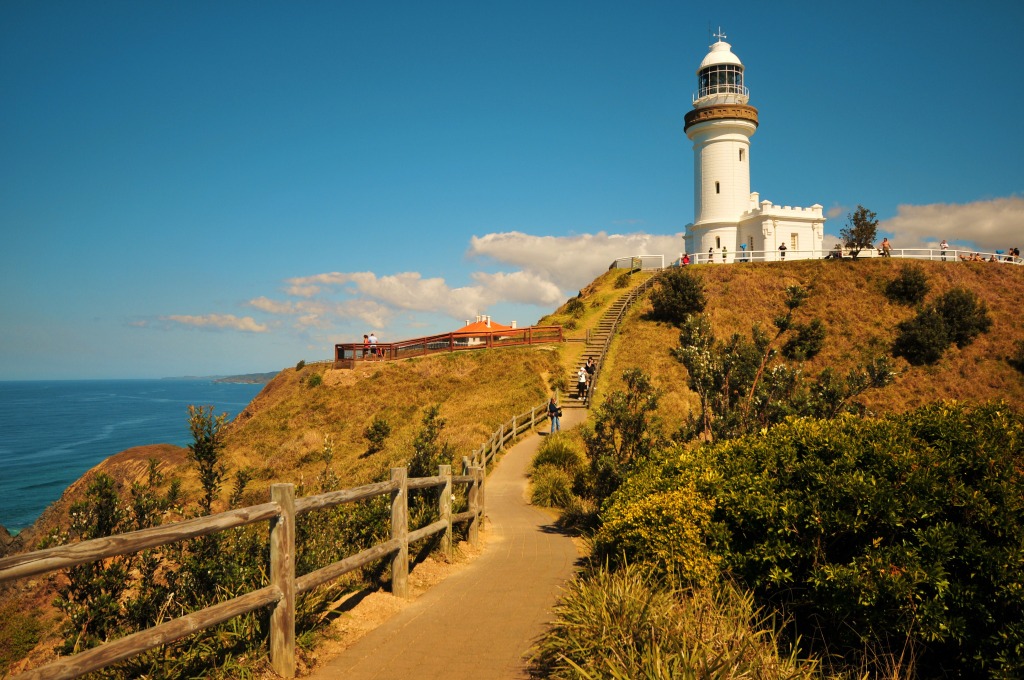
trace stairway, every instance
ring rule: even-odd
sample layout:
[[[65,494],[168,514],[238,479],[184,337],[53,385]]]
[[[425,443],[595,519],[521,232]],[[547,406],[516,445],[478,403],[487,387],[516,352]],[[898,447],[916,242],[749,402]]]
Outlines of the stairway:
[[[611,340],[627,310],[640,296],[650,288],[661,272],[655,274],[625,293],[612,303],[601,318],[595,328],[590,330],[587,337],[586,346],[577,364],[570,370],[567,393],[560,401],[561,408],[589,408],[595,384],[599,378],[605,356]],[[597,368],[589,385],[585,398],[581,400],[576,398],[579,366],[585,365],[589,358],[593,358]]]

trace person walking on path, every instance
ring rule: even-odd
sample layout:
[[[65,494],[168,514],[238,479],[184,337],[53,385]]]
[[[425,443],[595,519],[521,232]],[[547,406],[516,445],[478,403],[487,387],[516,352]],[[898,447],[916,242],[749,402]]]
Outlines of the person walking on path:
[[[941,261],[945,262],[947,257],[948,244],[945,238],[940,242],[939,246],[941,254]]]
[[[891,244],[887,238],[883,238],[883,240],[881,244],[882,256],[887,258],[891,256]]]
[[[555,397],[551,397],[547,409],[549,418],[551,425],[550,430],[550,434],[560,430],[560,423],[561,411],[560,407],[556,404]]]
[[[596,371],[596,365],[594,361],[593,357],[589,357],[584,367],[587,374],[587,379],[588,385],[593,379],[593,377]]]

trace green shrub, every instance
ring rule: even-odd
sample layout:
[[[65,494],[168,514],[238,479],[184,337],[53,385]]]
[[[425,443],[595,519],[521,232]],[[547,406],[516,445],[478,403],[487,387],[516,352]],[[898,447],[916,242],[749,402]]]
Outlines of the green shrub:
[[[784,344],[781,353],[787,358],[798,361],[802,361],[810,359],[817,355],[823,347],[826,335],[826,331],[824,325],[820,319],[813,319],[810,323],[797,325],[795,335],[790,336]]]
[[[754,609],[752,597],[730,586],[685,591],[667,585],[647,575],[641,567],[626,567],[613,572],[602,570],[572,582],[555,610],[556,620],[540,642],[532,665],[533,677],[560,679],[604,678],[612,680],[695,678],[718,680],[742,678],[770,678],[780,680],[814,677],[812,664],[803,664],[792,657],[779,656],[777,641],[764,615]]]
[[[365,456],[370,456],[383,450],[387,439],[392,434],[392,429],[387,419],[378,413],[370,424],[363,430],[363,436],[369,443]]]
[[[950,344],[949,333],[943,316],[933,307],[927,307],[919,312],[916,316],[900,323],[897,328],[898,333],[893,346],[893,356],[903,356],[912,365],[933,364],[940,360],[943,354]]]
[[[684,268],[670,270],[659,278],[657,286],[650,296],[652,308],[648,318],[655,321],[663,321],[680,327],[690,315],[701,313],[706,305],[706,296],[702,279],[697,275]]]
[[[616,278],[614,284],[614,288],[618,289],[627,288],[630,284],[630,278],[631,272],[627,270],[619,273]]]
[[[975,338],[982,333],[988,331],[992,323],[985,302],[980,300],[973,291],[958,287],[948,291],[938,298],[935,304],[936,309],[945,322],[950,342],[962,348],[972,343]]]
[[[578,318],[584,314],[586,307],[581,298],[577,297],[573,297],[566,303],[565,310],[566,312],[575,318]]]
[[[922,678],[941,675],[940,669],[955,669],[963,677],[1019,677],[1024,670],[1024,590],[1021,586],[1024,529],[1024,419],[1004,405],[973,406],[938,403],[909,413],[876,421],[849,417],[831,421],[794,420],[757,435],[706,448],[676,462],[677,474],[694,481],[698,491],[716,502],[707,544],[758,598],[793,615],[797,629],[826,641],[831,652],[854,657],[867,641],[921,650],[917,663]]]
[[[0,674],[5,674],[11,664],[24,658],[38,643],[44,627],[38,612],[25,612],[19,610],[17,603],[10,601],[0,606]]]
[[[1015,369],[1019,372],[1024,373],[1024,340],[1015,341],[1013,353],[1007,358],[1007,362]]]
[[[304,368],[306,364],[305,360],[301,360],[296,364],[295,369],[296,371],[300,371]]]
[[[897,276],[886,285],[885,294],[890,301],[900,304],[912,306],[922,303],[930,289],[925,272],[919,265],[910,264],[902,267]]]
[[[569,473],[551,464],[545,464],[536,467],[532,475],[531,500],[532,504],[543,507],[565,507],[569,504],[572,497],[573,480]]]
[[[312,373],[306,380],[306,386],[309,388],[316,388],[322,384],[322,375],[318,373]]]
[[[552,465],[572,475],[576,474],[586,467],[586,460],[583,454],[571,442],[567,436],[560,434],[555,434],[544,439],[534,459],[532,464],[535,469],[545,465]]]

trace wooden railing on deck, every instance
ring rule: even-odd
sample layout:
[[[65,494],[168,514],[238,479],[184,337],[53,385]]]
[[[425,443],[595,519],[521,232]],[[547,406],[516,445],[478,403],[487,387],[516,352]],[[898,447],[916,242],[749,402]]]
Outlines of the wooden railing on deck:
[[[446,352],[548,343],[563,342],[562,326],[532,326],[523,328],[467,333],[454,332],[390,343],[378,342],[375,346],[362,343],[340,343],[335,346],[335,368],[353,368],[359,361],[393,360]]]

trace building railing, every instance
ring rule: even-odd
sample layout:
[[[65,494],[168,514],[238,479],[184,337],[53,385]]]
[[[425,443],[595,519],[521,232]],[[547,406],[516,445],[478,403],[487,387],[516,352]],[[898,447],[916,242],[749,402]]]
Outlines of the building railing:
[[[366,361],[394,360],[446,352],[562,342],[563,334],[561,326],[530,326],[530,327],[479,332],[453,332],[390,343],[340,343],[335,345],[335,368],[353,368],[357,362]]]
[[[665,259],[664,255],[636,255],[627,257],[618,258],[610,265],[609,269],[651,270],[659,270],[665,268]]]
[[[408,597],[409,544],[441,533],[440,550],[450,558],[452,542],[452,524],[468,521],[468,539],[477,544],[482,513],[484,466],[467,465],[463,475],[452,475],[451,465],[441,465],[436,477],[407,478],[407,468],[393,468],[390,481],[295,499],[293,484],[273,484],[268,503],[107,537],[11,556],[0,560],[0,583],[128,554],[263,521],[270,521],[269,585],[246,594],[107,643],[16,676],[20,679],[53,679],[76,678],[247,613],[271,606],[269,652],[272,668],[280,676],[288,678],[295,676],[295,597],[391,554],[391,590],[398,597]],[[330,565],[301,576],[295,576],[295,531],[297,515],[386,494],[391,496],[390,539]],[[438,488],[438,520],[410,533],[408,526],[408,494],[409,490]],[[468,511],[452,514],[452,484],[468,485]]]
[[[727,251],[724,256],[720,250],[710,253],[697,253],[689,255],[690,264],[726,264],[752,262],[776,262],[815,259],[854,259],[851,249],[843,248],[838,250],[810,250],[788,249],[784,252],[776,250],[749,250]],[[977,261],[1024,265],[1024,259],[1000,253],[950,249],[946,250],[923,248],[894,248],[889,251],[891,258],[956,262],[977,256]],[[859,251],[856,259],[865,259],[885,257],[881,250],[876,248],[869,248]],[[675,260],[670,266],[680,266],[680,260]]]

